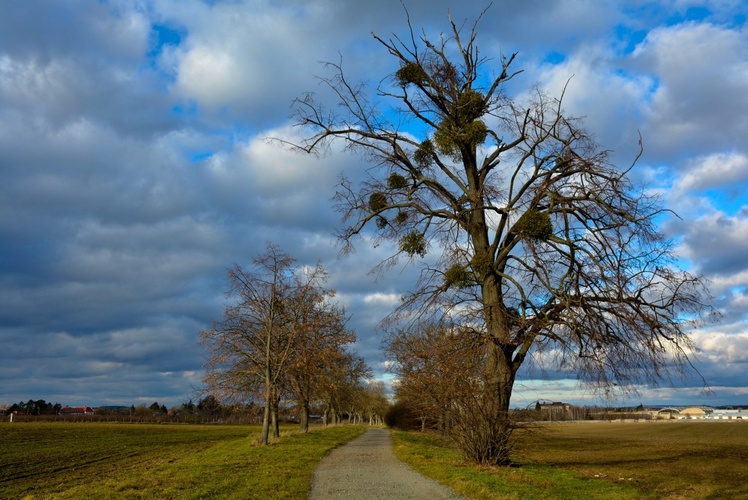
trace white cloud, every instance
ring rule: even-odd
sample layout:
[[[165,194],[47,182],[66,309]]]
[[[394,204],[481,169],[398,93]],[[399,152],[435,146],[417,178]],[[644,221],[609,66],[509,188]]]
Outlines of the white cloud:
[[[186,54],[182,59],[177,80],[177,86],[180,92],[189,98],[193,98],[206,105],[214,107],[228,104],[232,98],[241,90],[243,79],[236,74],[237,62],[228,54],[222,51],[203,47],[195,47]]]
[[[650,101],[646,134],[656,154],[661,157],[667,152],[671,159],[679,159],[695,154],[704,154],[715,148],[731,148],[741,144],[744,130],[748,127],[748,65],[748,37],[744,31],[712,25],[707,22],[697,23],[693,22],[674,26],[655,28],[649,32],[644,42],[636,48],[632,58],[639,69],[657,79],[657,87]]]
[[[702,157],[686,161],[685,171],[674,184],[674,189],[681,193],[693,190],[698,191],[703,191],[717,187],[738,188],[742,193],[744,188],[748,183],[748,155],[741,153],[715,153]]]
[[[729,333],[709,330],[707,331],[700,331],[692,333],[692,337],[700,352],[698,357],[707,359],[712,363],[718,365],[729,364],[733,365],[738,364],[748,363],[748,330],[737,333]],[[737,367],[733,367],[733,369],[742,369]]]
[[[652,85],[652,79],[648,75],[624,73],[617,68],[618,59],[612,48],[597,44],[592,44],[577,51],[561,64],[543,65],[538,73],[538,79],[554,98],[563,96],[563,107],[570,115],[584,118],[583,125],[603,147],[616,153],[624,164],[634,160],[638,146],[638,131],[642,126],[642,118],[645,103]]]
[[[374,292],[376,293],[367,294],[364,298],[364,303],[373,305],[390,307],[397,306],[400,302],[400,296],[396,294],[390,293],[386,293]]]
[[[691,222],[685,224],[686,232],[679,250],[679,254],[693,262],[700,270],[711,277],[736,275],[748,269],[748,218],[746,214],[731,216],[718,211],[706,214]]]

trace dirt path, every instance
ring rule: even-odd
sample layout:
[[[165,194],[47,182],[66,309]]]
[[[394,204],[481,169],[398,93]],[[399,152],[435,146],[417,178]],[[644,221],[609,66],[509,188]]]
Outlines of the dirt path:
[[[394,457],[389,430],[382,429],[369,429],[364,434],[345,445],[335,450],[319,464],[314,473],[310,500],[343,499],[418,499],[429,500],[462,498],[446,488],[414,471]]]

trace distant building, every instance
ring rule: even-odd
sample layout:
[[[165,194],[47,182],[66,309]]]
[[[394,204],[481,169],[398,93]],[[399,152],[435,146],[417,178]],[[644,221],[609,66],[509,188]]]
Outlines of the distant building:
[[[659,420],[664,419],[677,419],[679,414],[680,414],[680,410],[676,408],[663,408],[657,411],[656,410],[655,418]]]
[[[94,413],[93,408],[87,406],[83,406],[69,407],[67,406],[60,409],[60,416],[87,415],[93,415]]]
[[[714,409],[712,413],[708,418],[715,420],[741,420],[745,419],[748,420],[748,410],[738,409]]]
[[[680,419],[703,419],[707,417],[707,413],[704,409],[697,407],[690,407],[684,409],[679,412],[678,417]]]

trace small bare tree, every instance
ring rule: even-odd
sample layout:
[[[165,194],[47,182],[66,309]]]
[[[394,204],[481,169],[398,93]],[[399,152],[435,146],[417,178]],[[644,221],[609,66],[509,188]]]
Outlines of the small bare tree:
[[[397,376],[395,396],[397,400],[420,418],[422,430],[435,427],[447,434],[461,411],[457,408],[464,405],[466,398],[472,399],[472,393],[481,393],[479,381],[485,362],[484,346],[474,332],[456,325],[425,321],[388,331],[385,341],[386,354],[395,362],[391,369]]]
[[[400,68],[377,88],[375,99],[370,99],[366,86],[348,81],[340,64],[327,64],[333,75],[321,79],[340,98],[336,108],[326,108],[310,94],[296,102],[298,124],[311,132],[296,148],[311,153],[322,152],[329,141],[339,140],[371,162],[367,179],[359,184],[343,179],[336,200],[347,224],[340,236],[348,245],[371,225],[381,238],[397,241],[399,255],[416,258],[432,253],[440,258],[424,260],[421,279],[396,313],[396,318],[435,310],[471,327],[488,349],[482,384],[486,401],[494,397],[489,418],[500,424],[486,428],[481,463],[508,464],[511,427],[508,411],[517,372],[531,353],[576,372],[580,378],[603,388],[660,381],[689,367],[691,343],[687,329],[710,314],[704,280],[677,268],[670,242],[657,231],[657,218],[664,213],[657,200],[632,184],[628,174],[633,165],[621,168],[611,163],[608,153],[596,145],[579,121],[565,115],[561,100],[536,90],[533,101],[523,104],[509,97],[506,85],[519,73],[511,69],[517,54],[492,60],[480,55],[476,41],[478,20],[467,33],[450,19],[450,32],[435,41],[410,29],[407,37],[375,38],[397,62]],[[388,111],[378,109],[383,102],[396,104]],[[396,256],[382,264],[394,264]]]

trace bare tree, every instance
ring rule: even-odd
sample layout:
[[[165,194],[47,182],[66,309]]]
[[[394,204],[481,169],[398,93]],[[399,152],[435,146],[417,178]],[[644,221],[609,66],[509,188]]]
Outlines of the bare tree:
[[[346,328],[346,315],[343,309],[331,301],[335,293],[318,285],[317,287],[301,287],[293,297],[293,328],[297,329],[296,341],[292,350],[286,371],[285,379],[300,412],[300,429],[304,432],[308,431],[311,403],[321,397],[328,384],[333,382],[329,379],[332,374],[331,367],[340,366],[348,354],[347,349],[356,339],[355,334]],[[326,280],[327,275],[319,268],[306,271],[317,273],[320,284]],[[333,375],[342,378],[341,373]]]
[[[459,417],[459,407],[464,406],[467,399],[472,403],[474,393],[480,393],[479,382],[485,362],[485,347],[472,330],[449,324],[428,321],[420,322],[388,332],[385,342],[386,352],[394,362],[392,370],[397,376],[395,396],[397,401],[405,406],[420,419],[422,430],[435,427],[448,434],[455,419]]]
[[[281,398],[282,382],[297,348],[317,325],[313,322],[318,318],[314,312],[330,293],[321,286],[326,275],[322,267],[310,268],[294,268],[294,260],[274,245],[268,245],[266,253],[255,259],[251,271],[236,265],[228,271],[229,288],[227,295],[230,301],[225,310],[223,320],[215,322],[210,329],[200,332],[201,343],[210,353],[206,365],[205,383],[215,393],[236,398],[261,392],[265,404],[261,442],[268,445],[271,427],[275,438],[279,435],[278,410]]]
[[[554,98],[537,89],[531,102],[521,103],[508,96],[507,84],[519,73],[512,69],[516,54],[492,60],[481,55],[476,42],[478,19],[468,32],[450,19],[450,32],[435,41],[410,29],[407,37],[376,38],[400,66],[370,97],[365,86],[347,80],[340,63],[326,65],[333,74],[322,79],[340,100],[335,108],[326,108],[309,94],[296,102],[298,124],[311,132],[296,148],[311,153],[323,152],[330,140],[339,140],[371,162],[363,183],[342,180],[336,201],[347,223],[340,238],[348,245],[372,225],[380,238],[397,241],[399,253],[382,264],[391,265],[400,254],[413,259],[425,257],[420,281],[393,317],[401,319],[433,310],[471,327],[487,348],[483,398],[493,398],[491,419],[501,424],[487,431],[482,462],[501,464],[509,462],[509,440],[512,429],[508,411],[517,372],[531,353],[576,372],[579,377],[603,389],[640,383],[655,383],[688,368],[691,343],[687,329],[712,313],[703,279],[678,269],[670,242],[657,231],[657,218],[664,213],[657,200],[632,184],[629,173],[634,164],[619,169],[583,128],[580,121],[565,115],[561,97]],[[391,110],[379,110],[384,103],[394,103]]]
[[[334,358],[330,364],[326,365],[325,369],[320,375],[320,392],[319,396],[324,408],[324,414],[323,419],[325,424],[336,424],[344,413],[352,414],[358,407],[358,394],[366,379],[372,376],[371,370],[366,364],[364,359],[352,353],[347,352],[342,356]]]

